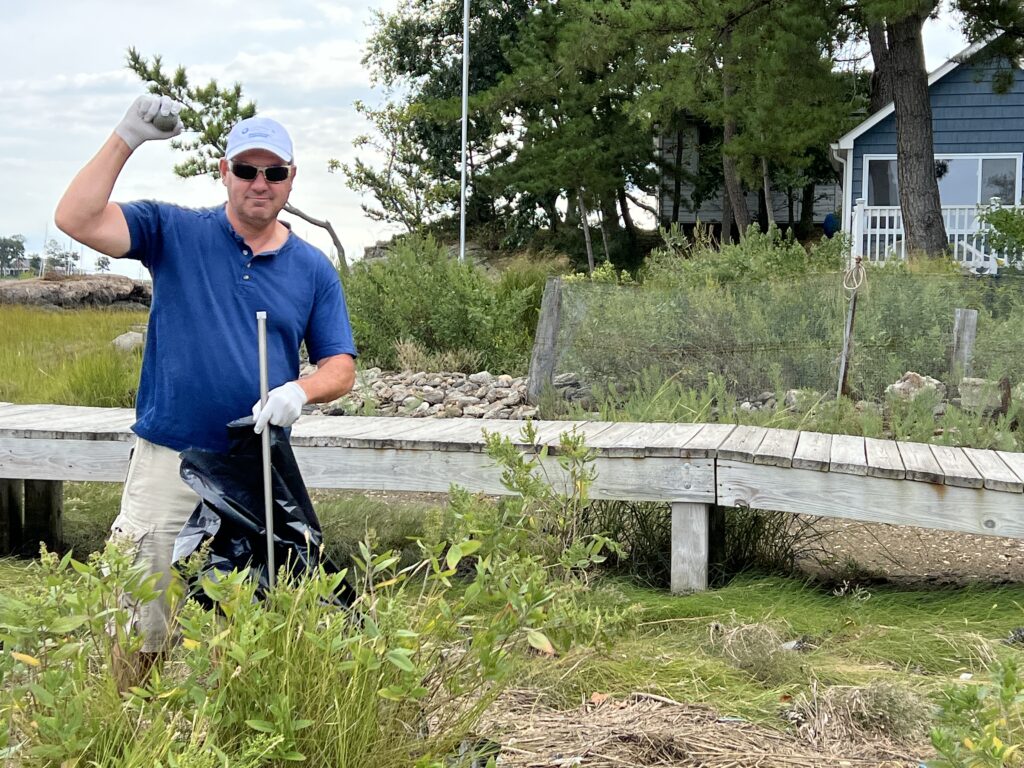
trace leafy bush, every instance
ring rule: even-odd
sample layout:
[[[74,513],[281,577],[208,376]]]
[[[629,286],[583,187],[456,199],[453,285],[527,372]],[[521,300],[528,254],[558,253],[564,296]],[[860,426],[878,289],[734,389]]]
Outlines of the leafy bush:
[[[988,226],[987,243],[994,252],[1004,254],[1003,263],[1018,269],[1024,267],[1022,260],[1024,256],[1024,210],[1013,208],[1008,208],[984,206],[978,218],[983,223]]]
[[[535,285],[532,278],[520,281],[523,273],[517,273],[501,280],[492,279],[483,269],[468,262],[460,262],[430,237],[409,236],[393,246],[386,259],[356,264],[344,283],[355,337],[364,360],[392,369],[398,365],[395,342],[413,342],[431,353],[452,352],[469,349],[480,353],[480,363],[487,369],[511,373],[524,372],[527,366],[542,285]]]

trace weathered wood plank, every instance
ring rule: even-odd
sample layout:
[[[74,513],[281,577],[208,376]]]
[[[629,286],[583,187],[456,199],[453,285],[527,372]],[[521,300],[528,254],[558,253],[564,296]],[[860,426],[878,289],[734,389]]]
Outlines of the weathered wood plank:
[[[937,445],[929,445],[930,448],[944,475],[944,483],[948,485],[969,488],[982,488],[985,480],[975,468],[961,448]]]
[[[1000,457],[995,451],[970,448],[963,448],[964,453],[982,477],[985,488],[993,490],[1015,493],[1024,492],[1024,483]]]
[[[897,447],[904,465],[906,479],[932,483],[943,484],[945,477],[943,472],[930,448],[927,444],[897,441]]]
[[[446,492],[453,483],[473,491],[505,496],[510,492],[500,484],[500,469],[485,455],[479,453],[439,452],[385,449],[339,451],[333,448],[296,447],[294,452],[307,486],[314,488],[373,489],[403,491]],[[711,503],[714,499],[714,461],[653,458],[638,459],[598,457],[594,462],[597,478],[591,490],[592,498],[661,501],[693,501]],[[552,456],[542,461],[547,478],[556,484],[565,482],[567,476]]]
[[[739,425],[733,430],[717,449],[717,457],[721,459],[729,459],[741,461],[753,462],[755,453],[768,431],[765,427]]]
[[[709,515],[711,505],[695,503],[672,503],[671,539],[672,543],[670,581],[672,594],[683,594],[707,590],[708,576],[710,524]]]
[[[691,458],[715,457],[720,446],[736,427],[736,425],[724,424],[703,424],[697,433],[682,446],[678,455]]]
[[[859,436],[839,435],[833,435],[830,452],[830,462],[829,471],[840,473],[867,476],[868,468],[864,438]]]
[[[992,493],[982,489],[970,489],[919,482],[855,476],[839,473],[779,468],[727,461],[717,465],[718,504],[740,506],[901,525],[908,525],[978,534],[1024,538],[1024,495]]]
[[[14,479],[124,482],[132,442],[118,440],[103,441],[85,440],[54,440],[0,437],[0,477]]]
[[[829,469],[832,435],[828,434],[812,432],[800,432],[800,434],[792,462],[792,468],[798,468],[825,471]]]
[[[1024,453],[996,451],[997,455],[1002,459],[1018,478],[1024,481]]]
[[[801,433],[795,430],[781,429],[769,429],[763,440],[754,455],[753,460],[755,464],[763,464],[784,467],[788,467],[792,465],[794,455]]]
[[[664,431],[666,424],[649,424],[629,422],[593,422],[584,428],[585,444],[605,456],[630,457],[641,457],[645,455],[647,438],[657,430]]]
[[[654,433],[648,438],[645,449],[645,456],[680,457],[682,447],[700,431],[703,425],[686,423],[675,423],[667,425],[663,431]]]
[[[892,441],[872,438],[865,438],[864,442],[868,464],[868,476],[875,477],[897,479],[903,479],[907,474],[896,443]]]
[[[0,437],[30,437],[42,439],[116,440],[133,440],[134,436],[129,430],[135,420],[134,411],[130,409],[101,408],[76,406],[31,405],[27,406],[13,406],[17,411],[4,410],[0,426]]]

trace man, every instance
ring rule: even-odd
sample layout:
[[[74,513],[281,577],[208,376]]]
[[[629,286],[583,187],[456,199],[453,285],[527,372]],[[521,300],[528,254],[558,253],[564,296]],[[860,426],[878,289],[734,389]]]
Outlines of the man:
[[[253,413],[257,433],[270,424],[288,427],[298,418],[304,403],[330,401],[349,391],[355,379],[354,346],[340,280],[324,254],[295,235],[277,218],[291,192],[296,173],[291,139],[281,124],[259,116],[241,121],[231,130],[219,169],[227,194],[226,205],[210,209],[189,209],[153,201],[110,203],[112,189],[130,155],[148,140],[168,140],[182,131],[178,104],[167,97],[143,96],[137,99],[101,149],[72,180],[57,208],[55,222],[69,236],[110,257],[138,259],[149,269],[153,280],[153,297],[133,430],[138,435],[129,466],[120,511],[111,534],[131,540],[150,573],[161,573],[159,589],[169,584],[173,542],[199,498],[179,477],[179,452],[190,447],[220,452],[228,449],[226,423]],[[163,648],[168,634],[168,607],[162,599],[138,608],[136,619],[144,637],[143,654],[151,657]],[[256,311],[266,311],[270,394],[265,408],[260,408]],[[299,380],[299,350],[303,341],[318,370]]]

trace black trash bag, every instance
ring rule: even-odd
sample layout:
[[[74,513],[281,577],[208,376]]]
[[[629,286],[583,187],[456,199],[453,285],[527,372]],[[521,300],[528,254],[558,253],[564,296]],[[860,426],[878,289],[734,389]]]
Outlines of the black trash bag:
[[[181,477],[201,497],[201,501],[175,540],[172,562],[177,563],[197,551],[204,541],[210,540],[209,556],[202,573],[248,568],[259,583],[258,594],[262,596],[269,587],[262,464],[262,438],[253,431],[254,418],[248,417],[227,424],[231,446],[226,454],[193,449],[182,452]],[[274,530],[274,556],[276,568],[286,567],[292,574],[299,575],[310,572],[321,565],[331,574],[340,570],[322,551],[322,531],[297,465],[285,429],[271,425],[271,464]],[[355,596],[350,586],[343,581],[336,594],[337,605],[349,606]]]

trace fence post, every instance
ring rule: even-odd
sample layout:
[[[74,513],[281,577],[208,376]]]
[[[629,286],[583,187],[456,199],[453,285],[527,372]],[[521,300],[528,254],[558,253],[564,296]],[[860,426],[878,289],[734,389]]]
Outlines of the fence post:
[[[528,373],[527,390],[527,401],[534,406],[538,403],[542,392],[553,383],[553,377],[557,354],[557,342],[561,311],[562,291],[562,282],[560,277],[551,277],[546,281]]]
[[[973,349],[976,336],[978,314],[978,310],[956,308],[954,318],[952,364],[952,381],[953,385],[959,385],[965,376],[970,376],[973,372],[972,367]]]
[[[866,200],[863,198],[857,198],[853,212],[853,217],[851,229],[851,248],[850,259],[851,265],[857,256],[867,256],[863,251],[863,239],[865,227],[864,219],[865,215]]]

